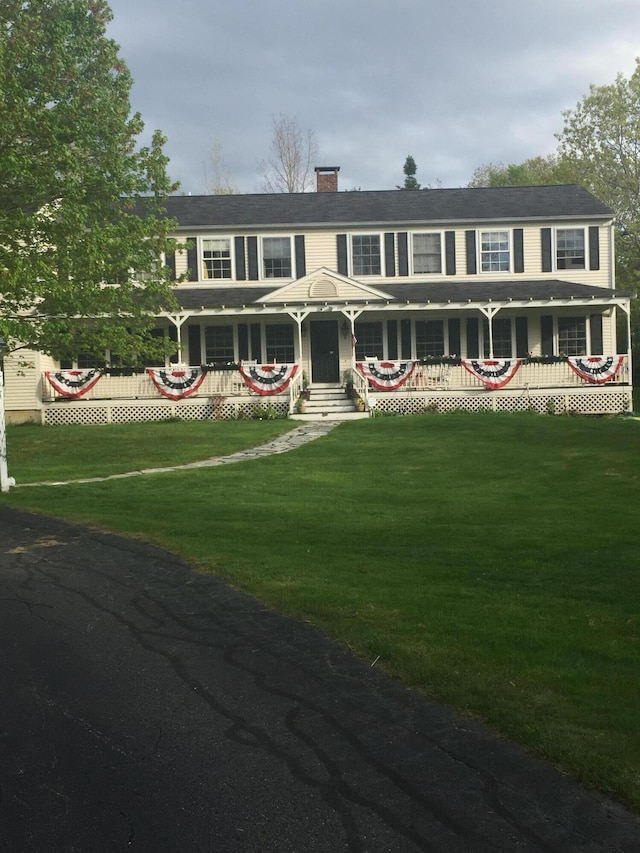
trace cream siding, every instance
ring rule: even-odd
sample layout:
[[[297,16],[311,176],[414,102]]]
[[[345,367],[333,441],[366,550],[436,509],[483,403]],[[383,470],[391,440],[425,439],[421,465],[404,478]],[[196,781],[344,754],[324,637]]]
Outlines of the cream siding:
[[[306,269],[308,274],[321,267],[327,267],[337,271],[337,232],[323,232],[304,233],[305,242]]]

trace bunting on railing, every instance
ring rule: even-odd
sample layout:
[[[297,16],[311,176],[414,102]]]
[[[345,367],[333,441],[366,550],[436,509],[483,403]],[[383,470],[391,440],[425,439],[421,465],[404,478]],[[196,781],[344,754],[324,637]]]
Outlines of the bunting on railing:
[[[568,357],[567,361],[571,369],[579,376],[586,381],[593,384],[603,384],[612,380],[620,369],[624,360],[624,356],[592,356]]]
[[[190,396],[196,392],[204,380],[206,373],[199,367],[186,367],[171,369],[157,369],[147,368],[147,372],[158,391],[164,396],[173,400],[179,400]]]
[[[462,359],[461,363],[468,372],[492,390],[497,390],[507,385],[515,375],[521,363],[519,359],[488,359],[482,360],[466,359]]]
[[[239,369],[244,382],[255,392],[264,396],[279,394],[287,390],[292,379],[296,376],[298,369],[298,364],[267,364],[263,365],[241,365]]]
[[[82,369],[54,371],[49,371],[45,372],[46,378],[57,393],[63,396],[71,398],[79,398],[91,390],[101,378],[102,374],[98,369]]]
[[[370,385],[378,390],[385,391],[395,390],[401,387],[407,380],[413,372],[415,365],[413,361],[371,361],[367,362],[357,362],[356,365],[358,369],[368,381]]]

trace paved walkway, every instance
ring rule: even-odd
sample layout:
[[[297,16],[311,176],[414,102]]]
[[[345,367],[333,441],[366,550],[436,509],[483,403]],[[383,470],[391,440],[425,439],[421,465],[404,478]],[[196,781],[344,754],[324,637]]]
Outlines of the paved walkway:
[[[340,422],[323,420],[302,425],[264,444],[228,455],[185,464],[167,467],[143,469],[102,477],[85,478],[66,481],[50,481],[18,484],[14,487],[52,486],[67,485],[77,483],[94,483],[173,471],[211,467],[230,464],[287,452],[326,434],[336,427]]]

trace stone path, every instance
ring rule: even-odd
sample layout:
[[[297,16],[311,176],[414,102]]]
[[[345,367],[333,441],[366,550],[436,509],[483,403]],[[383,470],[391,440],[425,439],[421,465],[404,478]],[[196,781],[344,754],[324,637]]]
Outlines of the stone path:
[[[325,435],[338,425],[340,421],[327,421],[323,420],[302,425],[283,435],[276,438],[270,442],[225,456],[209,458],[205,460],[168,467],[143,469],[102,477],[85,478],[66,481],[50,481],[16,484],[15,488],[23,488],[37,486],[55,486],[85,483],[92,483],[174,471],[218,466],[260,458],[265,456],[284,453]]]

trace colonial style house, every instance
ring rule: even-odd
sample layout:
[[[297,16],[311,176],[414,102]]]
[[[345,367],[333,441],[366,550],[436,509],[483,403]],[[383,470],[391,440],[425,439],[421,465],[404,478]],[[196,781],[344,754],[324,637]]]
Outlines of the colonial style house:
[[[178,308],[157,318],[158,332],[177,342],[177,355],[163,365],[134,369],[109,364],[108,352],[104,368],[82,362],[61,365],[35,352],[26,371],[6,359],[6,401],[9,420],[35,419],[48,424],[125,422],[177,416],[187,419],[295,413],[307,406],[301,417],[337,417],[351,414],[444,412],[456,409],[614,414],[631,410],[629,295],[615,290],[613,216],[611,210],[579,186],[561,186],[338,192],[338,167],[318,168],[316,193],[170,197],[166,212],[179,223],[176,235],[188,249],[164,260],[175,271]]]

